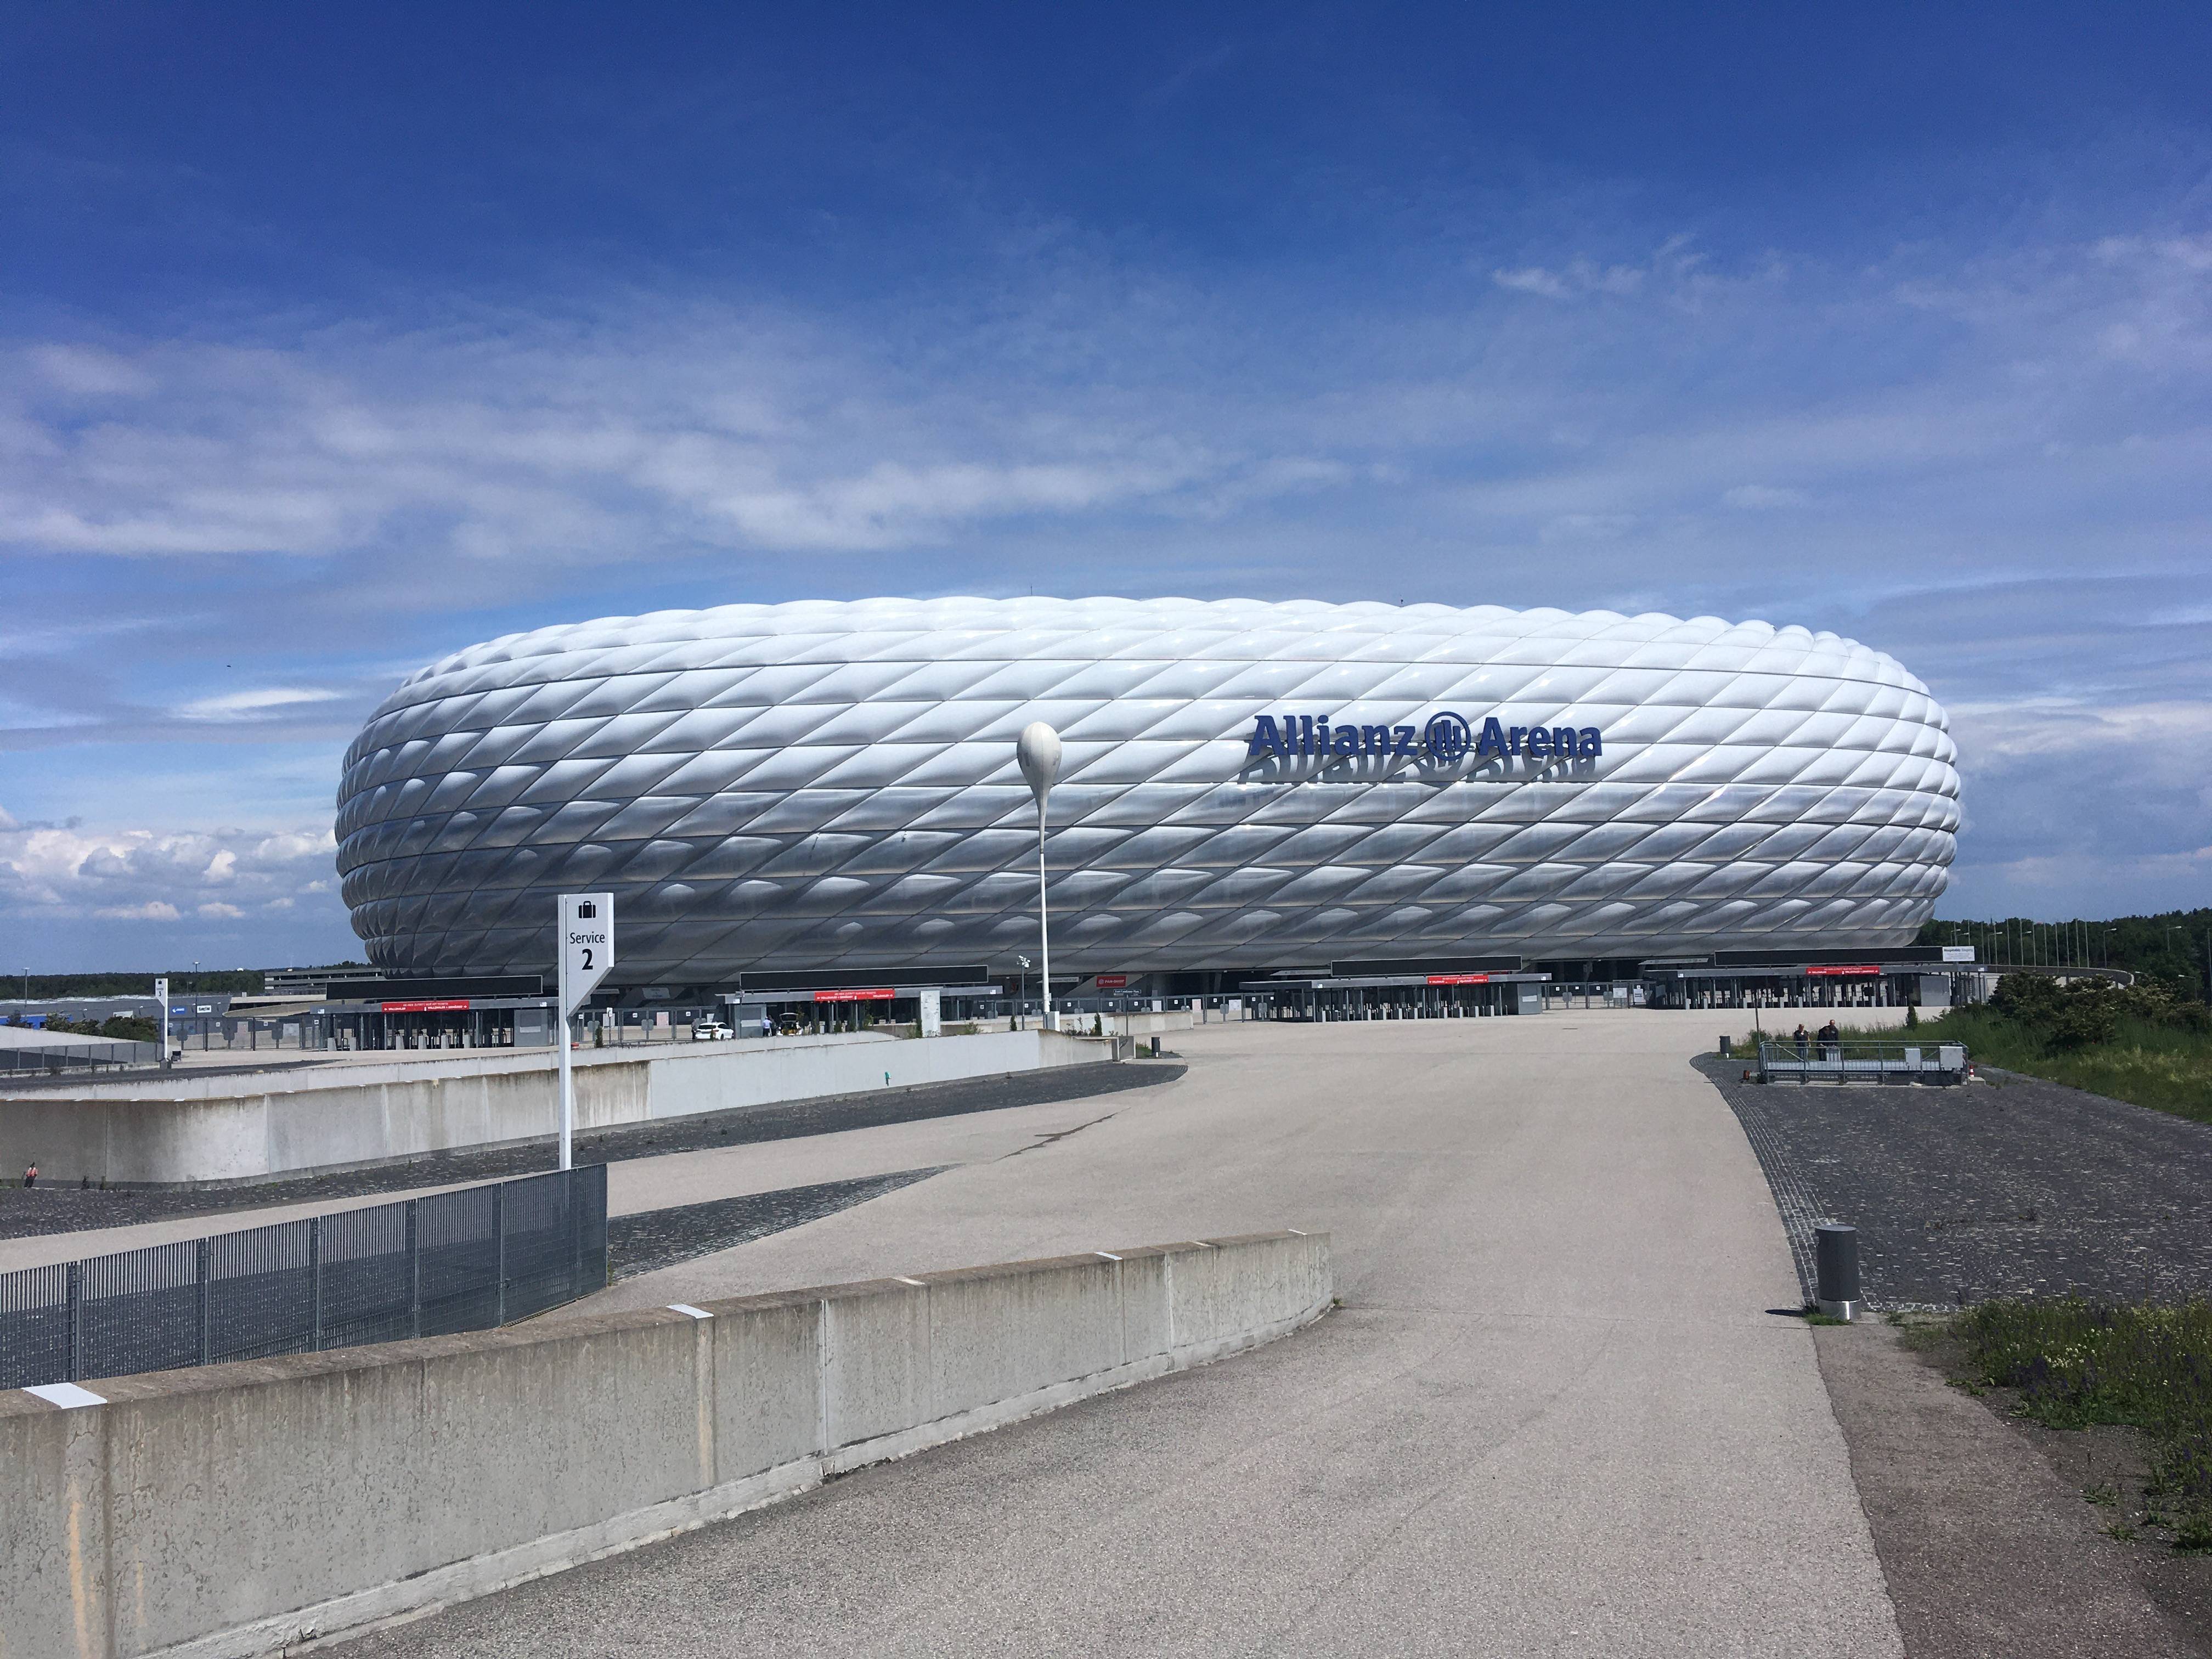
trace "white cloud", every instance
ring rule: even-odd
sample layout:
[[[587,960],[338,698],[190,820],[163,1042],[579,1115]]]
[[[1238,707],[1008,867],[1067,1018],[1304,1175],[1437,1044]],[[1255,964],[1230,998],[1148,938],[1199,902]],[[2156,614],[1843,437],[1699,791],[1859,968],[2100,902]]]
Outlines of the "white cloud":
[[[1564,298],[1567,292],[1566,284],[1560,277],[1540,267],[1525,267],[1513,270],[1498,269],[1492,273],[1492,281],[1500,288],[1554,298]]]
[[[1596,295],[1626,297],[1644,292],[1649,285],[1678,301],[1692,297],[1691,290],[1710,280],[1705,275],[1705,256],[1693,250],[1690,237],[1679,234],[1667,240],[1644,264],[1607,264],[1585,257],[1574,258],[1555,269],[1538,264],[1492,270],[1491,279],[1498,288],[1558,300]]]
[[[1545,543],[1618,540],[1634,528],[1637,521],[1634,514],[1572,513],[1555,516],[1544,524],[1539,534]]]
[[[136,905],[100,907],[92,913],[100,920],[174,921],[180,920],[180,914],[173,905],[163,901],[149,901]]]
[[[1182,495],[1230,483],[1256,500],[1284,462],[1283,489],[1315,488],[1314,458],[1212,443],[1169,402],[1127,403],[1115,388],[1062,380],[1015,330],[966,341],[948,362],[897,365],[775,316],[647,307],[629,322],[580,337],[563,322],[490,319],[473,338],[457,328],[434,344],[404,334],[311,341],[289,350],[181,343],[148,350],[161,389],[129,416],[88,426],[27,387],[0,414],[26,441],[0,450],[0,541],[54,552],[160,556],[347,553],[427,533],[471,560],[632,556],[660,545],[852,553],[936,543],[958,526],[1150,506],[1173,512]],[[191,705],[191,718],[234,718],[267,707],[243,692]],[[1012,368],[1025,383],[991,384],[994,372]]]
[[[156,390],[156,380],[142,368],[111,352],[85,347],[55,344],[34,348],[27,354],[33,368],[48,384],[64,392],[90,398],[143,397]]]
[[[1786,508],[1808,505],[1811,498],[1802,491],[1792,489],[1747,484],[1731,488],[1723,493],[1722,499],[1729,507],[1743,510],[1758,511]]]
[[[233,720],[252,717],[272,710],[338,699],[343,694],[325,689],[299,687],[275,687],[225,694],[198,699],[180,705],[177,712],[181,717],[197,720]]]
[[[110,920],[179,921],[187,908],[204,919],[232,919],[246,914],[243,907],[328,889],[335,843],[329,831],[95,830],[11,820],[0,829],[0,911],[53,917],[92,916]]]

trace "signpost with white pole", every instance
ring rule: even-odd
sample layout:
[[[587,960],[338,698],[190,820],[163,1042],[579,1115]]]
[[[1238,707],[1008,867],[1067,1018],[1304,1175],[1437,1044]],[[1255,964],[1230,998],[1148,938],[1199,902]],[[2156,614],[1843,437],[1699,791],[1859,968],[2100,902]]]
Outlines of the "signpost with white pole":
[[[605,976],[614,961],[613,904],[611,893],[560,895],[557,899],[558,1022],[559,1125],[558,1169],[571,1169],[574,1107],[569,1019]]]
[[[1059,774],[1062,758],[1062,743],[1055,730],[1048,723],[1036,721],[1024,727],[1018,740],[1017,757],[1020,769],[1032,790],[1037,804],[1040,896],[1040,951],[1042,961],[1042,1002],[1044,1029],[1058,1029],[1052,1009],[1048,920],[1047,916],[1045,842],[1047,797]]]
[[[161,1048],[160,1062],[166,1068],[170,1062],[169,1033],[170,1030],[169,982],[166,976],[155,981],[155,995],[160,1005],[161,1015]]]

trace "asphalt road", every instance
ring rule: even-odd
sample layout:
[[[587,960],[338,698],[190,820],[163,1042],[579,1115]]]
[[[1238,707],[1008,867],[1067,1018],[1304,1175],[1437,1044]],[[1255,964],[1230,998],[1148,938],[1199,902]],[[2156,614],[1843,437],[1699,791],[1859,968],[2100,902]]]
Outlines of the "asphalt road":
[[[1473,1022],[1213,1028],[1177,1037],[1188,1073],[1069,1115],[1087,1120],[775,1236],[624,1281],[586,1306],[635,1305],[1123,1244],[1291,1226],[1333,1231],[1341,1311],[1263,1350],[844,1479],[793,1503],[521,1587],[363,1640],[362,1656],[813,1654],[1899,1655],[1899,1635],[1806,1328],[1768,1311],[1798,1301],[1789,1248],[1759,1167],[1725,1103],[1687,1063],[1711,1020],[1626,1010]],[[830,1137],[848,1174],[868,1134],[905,1134],[895,1164],[920,1163],[911,1127]],[[784,1181],[804,1170],[805,1143],[779,1146]]]

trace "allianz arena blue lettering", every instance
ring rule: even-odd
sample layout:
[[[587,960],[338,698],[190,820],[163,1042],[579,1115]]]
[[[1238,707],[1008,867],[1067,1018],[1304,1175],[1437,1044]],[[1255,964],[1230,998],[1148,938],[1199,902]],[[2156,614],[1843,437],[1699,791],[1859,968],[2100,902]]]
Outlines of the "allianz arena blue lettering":
[[[1411,725],[1367,724],[1322,715],[1258,715],[1248,742],[1248,760],[1269,757],[1382,757],[1455,763],[1471,755],[1478,761],[1496,758],[1595,759],[1603,754],[1601,729],[1595,727],[1512,726],[1494,716],[1486,717],[1477,735],[1466,717],[1445,710],[1419,728]]]

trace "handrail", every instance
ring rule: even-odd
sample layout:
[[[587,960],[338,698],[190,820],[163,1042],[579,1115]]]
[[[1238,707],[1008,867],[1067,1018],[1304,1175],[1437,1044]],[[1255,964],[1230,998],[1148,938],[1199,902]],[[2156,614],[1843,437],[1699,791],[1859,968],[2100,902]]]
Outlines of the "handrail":
[[[1966,1043],[1947,1039],[1841,1038],[1826,1042],[1810,1036],[1801,1051],[1794,1041],[1759,1040],[1756,1047],[1760,1081],[1962,1081],[1969,1074],[1971,1058]]]

